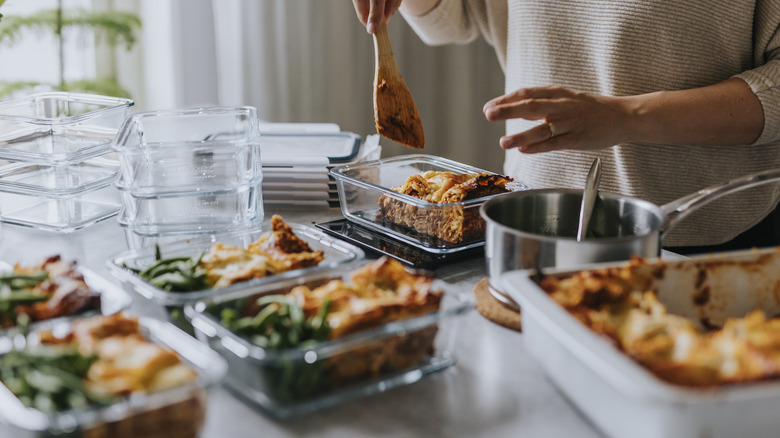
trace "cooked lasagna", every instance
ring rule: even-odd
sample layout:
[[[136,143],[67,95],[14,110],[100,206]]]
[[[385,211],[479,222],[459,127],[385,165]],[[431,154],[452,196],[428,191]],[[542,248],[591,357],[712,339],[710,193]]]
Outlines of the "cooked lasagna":
[[[0,328],[9,328],[17,325],[21,317],[25,317],[34,322],[62,316],[69,316],[89,310],[99,310],[101,305],[100,293],[91,289],[86,283],[83,276],[78,270],[76,261],[63,261],[58,254],[46,259],[38,265],[21,266],[17,264],[10,273],[0,274]]]
[[[291,227],[279,215],[274,215],[271,220],[272,229],[244,248],[217,242],[210,246],[208,250],[195,257],[180,257],[162,258],[158,250],[155,263],[143,269],[133,269],[139,276],[148,282],[164,290],[182,292],[202,290],[212,288],[223,288],[236,283],[289,271],[318,265],[324,258],[324,250],[313,250],[307,242],[296,235]]]
[[[464,208],[460,203],[473,199],[508,192],[506,185],[514,179],[505,176],[488,173],[470,174],[458,174],[448,171],[429,171],[410,176],[400,187],[391,188],[396,192],[412,196],[426,202],[444,205],[433,207],[419,206],[387,196],[380,197],[379,202],[378,220],[424,236],[430,236],[451,244],[456,244],[481,239],[484,235],[484,223],[477,208]]]
[[[590,329],[607,337],[620,349],[659,377],[671,383],[698,387],[765,379],[780,376],[780,318],[767,318],[762,311],[756,310],[741,318],[730,318],[720,327],[697,325],[693,320],[669,313],[654,291],[648,288],[649,280],[641,275],[634,275],[645,261],[636,257],[630,264],[621,267],[583,271],[564,278],[544,276],[539,285],[559,304]]]
[[[283,295],[273,295],[247,302],[246,307],[240,310],[243,319],[227,325],[267,348],[289,348],[312,343],[338,339],[392,322],[405,320],[438,311],[443,293],[433,287],[433,277],[424,274],[407,271],[399,261],[384,257],[352,273],[348,280],[337,278],[309,283],[284,291]],[[326,378],[320,380],[319,385],[336,386],[346,380],[375,377],[384,371],[405,369],[418,363],[427,355],[431,355],[437,328],[434,324],[399,336],[381,337],[347,349],[323,361]],[[296,331],[296,344],[278,344],[268,339],[286,339],[291,335],[290,331]],[[291,318],[297,312],[302,312],[302,317]],[[289,317],[290,324],[278,322]],[[295,326],[294,320],[302,321],[299,328]],[[325,325],[321,330],[318,320],[324,321]],[[279,314],[271,318],[274,309]],[[291,310],[289,304],[294,304],[295,310]],[[298,370],[304,375],[307,370]]]
[[[279,273],[318,265],[324,259],[323,250],[313,250],[308,243],[296,235],[290,225],[284,222],[280,215],[274,215],[271,220],[272,230],[259,238],[245,249],[240,247],[215,242],[201,260],[201,265],[208,273],[207,281],[215,288],[225,287],[235,283],[255,278],[261,278]]]
[[[112,405],[129,396],[159,392],[193,383],[198,378],[197,373],[181,360],[176,353],[146,338],[141,330],[137,319],[120,313],[110,316],[97,316],[73,321],[69,333],[47,331],[37,332],[39,343],[29,346],[30,354],[38,354],[49,362],[54,357],[68,351],[76,351],[78,356],[68,355],[69,359],[45,364],[31,364],[32,371],[19,369],[17,378],[41,379],[48,378],[49,386],[31,386],[40,390],[31,401],[39,409],[43,397],[52,397],[58,403],[78,402],[78,406],[64,406],[65,409],[98,405]],[[184,437],[193,438],[197,436],[205,420],[205,391],[193,387],[191,392],[177,395],[177,401],[159,403],[149,409],[135,409],[113,421],[84,427],[78,436],[91,437]],[[60,378],[67,383],[68,397],[62,397],[54,382]],[[73,375],[71,369],[79,362],[86,364],[84,375]],[[10,384],[9,388],[21,388],[22,393],[27,391],[24,386]],[[54,370],[54,364],[61,364],[62,370]]]

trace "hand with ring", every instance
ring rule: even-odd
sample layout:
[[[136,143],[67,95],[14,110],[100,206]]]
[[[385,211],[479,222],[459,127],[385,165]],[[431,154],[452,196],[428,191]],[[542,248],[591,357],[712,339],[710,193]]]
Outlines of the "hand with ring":
[[[538,87],[519,90],[496,98],[486,103],[482,111],[489,121],[500,121],[515,118],[530,120],[543,120],[544,122],[526,131],[502,137],[499,143],[503,149],[517,148],[524,153],[536,153],[567,149],[578,150],[597,150],[628,141],[631,112],[626,101],[618,97],[597,96],[559,87]]]

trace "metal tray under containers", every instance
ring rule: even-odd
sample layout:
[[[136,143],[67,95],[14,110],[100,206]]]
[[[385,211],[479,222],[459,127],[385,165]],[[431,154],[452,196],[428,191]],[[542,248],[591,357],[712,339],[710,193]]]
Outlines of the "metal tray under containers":
[[[443,292],[440,308],[434,312],[408,319],[388,322],[377,327],[353,333],[342,338],[281,350],[269,350],[252,343],[248,338],[230,330],[220,322],[220,311],[225,308],[239,309],[261,296],[287,293],[296,286],[304,285],[314,288],[334,279],[350,283],[349,277],[357,269],[375,261],[363,261],[306,273],[294,278],[281,278],[258,287],[212,296],[187,305],[184,310],[187,317],[192,322],[197,338],[219,353],[228,361],[229,371],[225,382],[241,397],[274,417],[287,418],[298,416],[343,402],[416,382],[425,376],[453,365],[456,361],[454,347],[463,324],[460,318],[473,308],[473,302],[469,296],[451,291],[446,283],[438,281],[433,286]],[[415,351],[433,331],[435,335],[431,350],[422,356],[418,362],[399,368],[392,366],[394,359]],[[326,369],[334,362],[353,363],[351,379],[333,378]],[[374,376],[356,371],[366,366],[366,361],[375,361],[369,368],[376,366],[379,373]]]
[[[184,363],[197,374],[196,380],[168,389],[147,393],[135,393],[128,397],[121,397],[107,406],[92,406],[48,413],[25,405],[0,381],[0,436],[21,438],[110,436],[120,438],[136,437],[154,431],[154,436],[184,436],[194,438],[200,433],[207,416],[208,393],[221,382],[227,370],[226,363],[220,356],[169,323],[145,317],[138,317],[139,325],[142,336],[152,342],[175,352]],[[38,335],[34,332],[27,339],[16,336],[0,335],[0,356],[13,349],[38,344]],[[70,332],[74,318],[52,321],[35,328],[65,334]]]
[[[555,302],[538,285],[533,271],[519,270],[503,274],[500,279],[502,288],[521,306],[523,315],[523,346],[539,361],[554,384],[607,436],[647,438],[676,437],[776,437],[780,422],[777,412],[780,404],[780,380],[776,379],[695,388],[665,382],[623,353],[608,340],[592,331]],[[650,259],[635,274],[647,282],[670,314],[681,315],[695,322],[707,321],[718,326],[728,317],[743,317],[753,310],[762,309],[768,318],[780,314],[780,301],[777,296],[780,285],[780,247],[696,256],[680,260]],[[588,265],[583,271],[624,266],[625,262]],[[564,278],[580,270],[545,270],[545,274]]]
[[[158,111],[136,113],[126,119],[111,146],[117,152],[120,164],[121,188],[136,197],[159,197],[175,195],[191,195],[203,192],[242,188],[256,184],[262,177],[258,123],[255,107],[207,107],[191,109]]]
[[[138,294],[145,299],[138,303],[146,314],[162,319],[170,320],[186,331],[191,331],[191,324],[184,319],[183,308],[187,303],[237,290],[253,289],[263,284],[285,278],[295,277],[310,271],[329,268],[365,258],[364,252],[353,245],[331,237],[313,227],[292,223],[288,223],[296,235],[307,242],[313,250],[322,250],[324,259],[318,266],[291,271],[237,283],[224,288],[184,292],[167,291],[151,284],[132,270],[142,270],[154,264],[158,249],[163,258],[178,257],[197,257],[217,242],[224,244],[246,248],[264,234],[272,231],[269,220],[249,229],[220,233],[194,235],[134,237],[132,241],[140,245],[136,248],[124,251],[114,256],[107,262],[110,270],[126,289]],[[182,240],[173,240],[181,236]]]
[[[333,168],[330,173],[336,181],[338,186],[341,210],[346,219],[427,252],[441,254],[458,252],[484,245],[484,232],[477,237],[455,243],[386,222],[378,217],[380,198],[386,197],[408,207],[408,211],[422,218],[451,217],[463,216],[466,221],[473,220],[485,223],[479,215],[480,206],[497,195],[486,196],[454,203],[441,204],[426,201],[404,194],[393,191],[392,188],[401,187],[410,176],[429,171],[447,171],[459,174],[473,174],[486,172],[485,170],[440,157],[421,154],[412,154],[354,164],[349,164]],[[510,191],[526,190],[530,187],[521,181],[514,181],[507,186]]]
[[[111,142],[134,102],[128,99],[78,93],[56,92],[35,93],[27,96],[0,102],[0,159],[55,166],[61,166],[80,163],[110,151]]]

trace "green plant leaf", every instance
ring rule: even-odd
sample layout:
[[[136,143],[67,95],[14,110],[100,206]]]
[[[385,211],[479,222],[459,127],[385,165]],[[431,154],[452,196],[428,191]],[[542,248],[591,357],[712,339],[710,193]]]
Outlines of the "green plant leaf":
[[[105,38],[109,44],[113,46],[122,41],[128,50],[136,43],[136,32],[141,26],[141,19],[134,14],[120,11],[92,12],[81,9],[63,10],[62,23],[62,29],[75,28],[84,28],[91,29],[98,38]],[[37,33],[50,34],[57,34],[58,25],[56,8],[38,12],[28,16],[7,16],[0,25],[0,43],[13,43],[17,41],[23,30],[29,30]]]

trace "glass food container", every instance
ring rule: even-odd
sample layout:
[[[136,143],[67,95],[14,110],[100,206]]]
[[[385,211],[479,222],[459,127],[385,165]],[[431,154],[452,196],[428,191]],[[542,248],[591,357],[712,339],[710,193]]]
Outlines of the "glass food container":
[[[246,229],[263,221],[264,211],[261,193],[261,178],[233,188],[188,193],[152,195],[146,193],[139,195],[123,183],[121,177],[116,183],[122,202],[122,207],[118,219],[120,224],[138,234],[146,236],[221,232],[239,229]]]
[[[138,197],[162,197],[176,194],[191,195],[201,192],[247,188],[256,185],[262,177],[258,123],[256,109],[252,107],[208,107],[202,108],[146,112],[134,114],[125,121],[113,142],[113,148],[118,154],[121,167],[121,188]]]
[[[106,406],[95,406],[48,413],[26,406],[0,381],[0,388],[0,436],[22,438],[52,437],[56,436],[128,438],[138,436],[178,436],[195,438],[206,420],[207,393],[222,380],[226,371],[226,363],[220,356],[171,324],[142,316],[139,321],[142,334],[147,340],[174,351],[185,364],[197,374],[195,380],[169,389],[148,393],[134,393],[128,397],[120,398]],[[11,350],[37,344],[36,332],[27,338],[0,336],[0,357]],[[50,329],[55,333],[68,333],[74,319],[57,321],[40,327]]]
[[[0,159],[54,166],[77,164],[110,151],[111,142],[134,102],[128,99],[87,94],[60,92],[45,92],[0,102]]]
[[[163,319],[169,319],[186,331],[191,331],[190,323],[185,319],[182,310],[185,304],[216,295],[224,294],[236,290],[252,290],[261,285],[279,278],[295,277],[309,271],[327,268],[354,261],[363,259],[364,253],[361,249],[340,240],[333,238],[314,228],[297,224],[289,224],[296,235],[307,242],[313,250],[322,250],[324,259],[318,266],[285,272],[274,275],[236,283],[224,288],[182,292],[164,290],[149,283],[135,271],[144,269],[154,264],[156,260],[157,246],[147,246],[122,252],[109,260],[108,265],[113,275],[121,281],[125,287],[144,298],[139,304],[144,309],[144,313]],[[209,249],[215,242],[245,248],[261,236],[271,230],[269,222],[263,222],[258,226],[245,230],[207,235],[194,235],[180,241],[161,244],[159,248],[162,258],[179,257],[196,257]],[[164,239],[171,239],[165,235]]]
[[[472,309],[473,303],[469,296],[452,292],[446,284],[436,282],[434,288],[444,291],[439,310],[409,319],[388,322],[376,327],[353,333],[343,337],[306,346],[277,350],[262,348],[245,337],[230,330],[220,322],[220,313],[225,308],[239,309],[263,296],[287,293],[294,286],[305,285],[313,288],[333,279],[348,280],[351,273],[368,262],[361,262],[310,273],[294,278],[280,279],[256,288],[212,296],[186,306],[185,313],[192,323],[197,337],[228,360],[229,372],[226,383],[241,396],[274,417],[286,418],[303,414],[342,402],[415,382],[429,374],[447,368],[456,362],[453,350],[461,324],[458,317]],[[346,365],[346,370],[339,365]]]
[[[453,203],[434,203],[393,191],[392,188],[402,186],[409,177],[428,171],[448,171],[458,174],[473,174],[487,172],[481,169],[436,156],[412,154],[356,164],[351,164],[333,168],[330,173],[337,180],[342,214],[349,220],[389,237],[410,244],[423,251],[442,254],[460,251],[484,245],[484,222],[479,214],[479,207],[497,194]],[[380,203],[392,203],[408,217],[413,217],[420,226],[414,229],[385,220],[380,213]],[[462,223],[464,228],[473,231],[461,241],[455,242],[436,237],[436,233],[425,231],[448,226],[452,223]],[[523,182],[513,181],[506,188],[513,191],[529,189]]]
[[[120,203],[117,191],[109,182],[104,182],[99,185],[93,186],[88,189],[74,188],[72,192],[63,194],[57,192],[34,195],[0,191],[0,220],[7,223],[41,230],[70,233],[117,215],[120,209]]]
[[[79,264],[75,269],[84,277],[84,281],[91,290],[97,292],[100,296],[100,305],[99,309],[81,311],[76,314],[82,316],[86,316],[94,314],[111,315],[127,308],[131,305],[132,301],[131,296],[122,288],[118,286],[93,270]],[[13,266],[5,262],[0,262],[0,277],[13,271]],[[0,330],[0,335],[7,334],[6,331],[16,330],[12,327],[4,331],[1,327]],[[49,323],[45,320],[44,321],[32,323],[33,328],[39,324]],[[67,317],[59,317],[56,319],[69,318]]]

